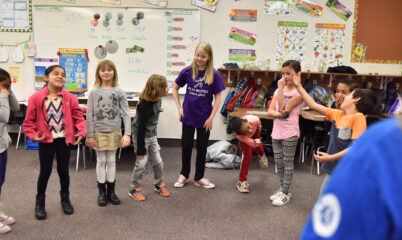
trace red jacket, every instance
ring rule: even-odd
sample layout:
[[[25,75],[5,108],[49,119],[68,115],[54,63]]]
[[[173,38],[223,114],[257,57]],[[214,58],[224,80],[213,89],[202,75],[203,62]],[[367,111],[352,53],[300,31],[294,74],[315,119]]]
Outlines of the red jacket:
[[[27,137],[32,140],[36,133],[39,132],[39,136],[45,135],[46,137],[40,142],[49,143],[53,142],[53,138],[47,123],[47,116],[45,103],[45,99],[49,94],[48,88],[44,87],[42,90],[32,95],[29,99],[26,117],[23,123],[23,128]],[[86,136],[86,122],[83,116],[83,114],[79,106],[77,97],[63,89],[57,94],[62,96],[62,103],[63,119],[65,131],[66,142],[70,143],[74,142],[74,135],[78,134],[84,137]]]

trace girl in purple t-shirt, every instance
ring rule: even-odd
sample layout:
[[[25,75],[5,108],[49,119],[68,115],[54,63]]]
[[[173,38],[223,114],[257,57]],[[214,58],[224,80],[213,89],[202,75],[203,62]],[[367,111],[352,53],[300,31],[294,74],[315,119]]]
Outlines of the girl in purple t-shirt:
[[[182,165],[181,174],[174,185],[176,187],[183,187],[189,178],[191,163],[191,156],[193,145],[195,129],[197,131],[197,144],[196,171],[194,179],[194,185],[206,188],[213,188],[216,186],[208,180],[204,178],[205,164],[207,145],[214,118],[221,102],[221,93],[225,88],[223,81],[218,71],[213,68],[213,57],[212,46],[208,43],[202,42],[196,47],[194,59],[191,65],[183,69],[175,81],[173,89],[173,96],[177,106],[180,120],[182,123]],[[181,107],[178,91],[180,87],[186,86],[186,93],[183,104]],[[212,103],[215,96],[215,100],[212,107]]]
[[[300,62],[293,60],[289,60],[282,65],[282,78],[278,82],[278,88],[274,95],[268,111],[268,114],[275,118],[273,123],[272,138],[272,144],[274,155],[274,159],[278,170],[278,174],[280,182],[280,189],[271,196],[272,204],[276,206],[281,206],[289,202],[291,197],[290,186],[293,175],[293,161],[300,132],[299,129],[299,114],[302,108],[303,102],[302,98],[293,84],[292,77],[293,72],[297,73],[301,71]]]

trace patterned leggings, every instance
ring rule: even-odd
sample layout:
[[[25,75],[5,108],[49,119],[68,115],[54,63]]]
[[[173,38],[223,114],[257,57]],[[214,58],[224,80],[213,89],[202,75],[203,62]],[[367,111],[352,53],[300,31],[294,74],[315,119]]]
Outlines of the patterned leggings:
[[[294,162],[294,157],[298,141],[297,135],[292,137],[280,140],[272,139],[272,143],[274,155],[274,159],[277,167],[280,183],[281,188],[283,193],[288,194],[290,191],[290,187],[293,176]]]

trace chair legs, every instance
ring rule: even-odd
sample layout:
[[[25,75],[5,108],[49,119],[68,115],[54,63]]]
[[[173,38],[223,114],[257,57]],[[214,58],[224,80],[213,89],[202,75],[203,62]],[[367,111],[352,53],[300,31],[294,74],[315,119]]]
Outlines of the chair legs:
[[[19,144],[22,131],[22,125],[20,125],[19,128],[17,140],[16,145],[16,149],[18,149]]]
[[[80,148],[83,147],[83,161],[84,169],[86,169],[86,156],[85,145],[84,145],[81,143],[80,142],[77,146],[77,150],[76,163],[76,169],[77,173],[79,170],[79,166],[80,152]]]

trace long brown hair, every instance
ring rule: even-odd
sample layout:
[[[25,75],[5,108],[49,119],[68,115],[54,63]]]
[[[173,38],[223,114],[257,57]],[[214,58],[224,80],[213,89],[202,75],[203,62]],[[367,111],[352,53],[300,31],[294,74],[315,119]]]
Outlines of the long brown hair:
[[[205,75],[205,83],[208,83],[206,84],[210,85],[212,84],[214,79],[213,78],[213,53],[211,44],[206,42],[200,42],[197,46],[195,51],[195,53],[199,47],[209,55],[209,59],[207,63]],[[192,69],[192,77],[194,81],[195,79],[198,74],[198,66],[197,66],[195,58],[194,59],[191,65]]]
[[[99,87],[102,85],[102,81],[99,74],[100,69],[101,69],[105,67],[109,67],[113,69],[114,73],[112,84],[113,88],[114,87],[118,86],[118,76],[117,71],[115,65],[112,61],[108,60],[102,60],[102,61],[98,63],[96,70],[95,77],[95,87]]]
[[[164,94],[166,90],[167,86],[167,81],[165,77],[161,75],[153,74],[148,79],[144,89],[141,93],[139,97],[140,101],[144,101],[155,102],[159,100]]]

